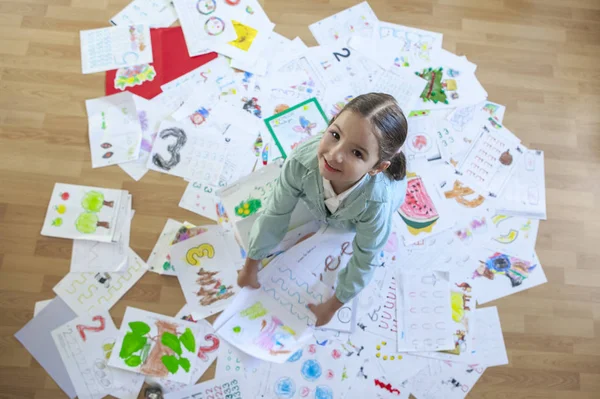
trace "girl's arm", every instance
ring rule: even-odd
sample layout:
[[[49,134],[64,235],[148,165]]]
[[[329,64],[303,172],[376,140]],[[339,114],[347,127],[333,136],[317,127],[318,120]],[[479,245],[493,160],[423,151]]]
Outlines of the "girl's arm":
[[[346,303],[358,294],[369,283],[378,264],[374,263],[379,253],[386,243],[391,232],[392,225],[389,214],[389,210],[387,206],[381,206],[371,210],[367,210],[366,214],[355,224],[356,234],[353,243],[353,254],[346,268],[340,271],[335,295],[340,302]]]
[[[283,164],[280,176],[275,183],[273,191],[261,213],[255,222],[252,228],[249,239],[249,245],[248,258],[259,260],[269,255],[274,248],[279,244],[287,232],[291,215],[297,204],[299,198],[302,192],[302,177],[306,170],[297,160],[290,158]]]

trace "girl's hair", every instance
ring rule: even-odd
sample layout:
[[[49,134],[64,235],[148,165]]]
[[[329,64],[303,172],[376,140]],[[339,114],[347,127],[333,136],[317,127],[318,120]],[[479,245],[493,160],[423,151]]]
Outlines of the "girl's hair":
[[[390,166],[384,171],[392,180],[403,180],[406,174],[406,158],[403,152],[399,151],[407,138],[408,128],[407,120],[403,112],[393,97],[390,95],[382,93],[367,93],[354,98],[343,108],[339,114],[345,111],[352,111],[361,115],[369,121],[374,128],[379,142],[379,163],[386,161],[390,161]]]

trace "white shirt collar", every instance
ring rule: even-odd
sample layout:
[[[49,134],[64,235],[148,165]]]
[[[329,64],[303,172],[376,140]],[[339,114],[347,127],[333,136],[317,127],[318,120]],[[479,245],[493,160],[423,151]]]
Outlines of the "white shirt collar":
[[[359,185],[364,178],[364,176],[360,180],[356,182],[353,186],[343,192],[339,194],[336,194],[329,180],[323,178],[323,183],[325,204],[328,209],[332,214],[336,212],[340,205],[343,200],[348,197],[353,190]]]

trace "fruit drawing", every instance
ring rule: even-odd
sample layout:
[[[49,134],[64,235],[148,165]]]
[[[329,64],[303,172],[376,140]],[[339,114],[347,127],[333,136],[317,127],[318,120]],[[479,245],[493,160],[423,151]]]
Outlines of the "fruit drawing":
[[[84,234],[91,234],[95,233],[98,227],[109,229],[110,227],[108,222],[99,221],[99,218],[97,214],[92,212],[84,212],[76,219],[75,224],[76,230]]]
[[[56,206],[53,208],[57,211],[56,212],[62,215],[63,214],[66,212],[66,206],[63,204],[61,204]]]
[[[246,201],[242,201],[239,205],[235,207],[236,216],[237,215],[243,218],[247,217],[254,214],[262,207],[262,203],[260,199],[255,199],[251,198]]]
[[[517,238],[519,234],[518,230],[511,229],[508,234],[504,235],[502,235],[492,238],[496,241],[503,244],[508,244],[514,242]]]
[[[513,157],[510,153],[509,150],[506,150],[505,152],[500,155],[499,160],[501,164],[507,166],[511,165],[513,161]]]
[[[58,227],[62,226],[63,222],[63,219],[61,218],[55,218],[51,223],[52,226]]]
[[[443,86],[448,86],[448,82],[442,85],[443,67],[437,68],[426,68],[421,72],[414,73],[428,82],[420,96],[423,100],[423,102],[433,102],[434,104],[441,103],[448,104],[448,100]]]
[[[423,232],[431,232],[433,227],[439,218],[439,215],[431,198],[427,192],[421,178],[412,173],[407,183],[407,189],[404,203],[398,210],[398,212],[406,224],[409,232],[415,236]]]
[[[70,198],[70,194],[67,192],[62,192],[64,193],[60,193],[60,198],[65,201],[66,201]]]
[[[114,201],[105,201],[104,194],[98,191],[93,190],[86,193],[83,198],[81,204],[84,210],[91,212],[96,212],[94,213],[100,212],[103,206],[112,207],[114,206]]]

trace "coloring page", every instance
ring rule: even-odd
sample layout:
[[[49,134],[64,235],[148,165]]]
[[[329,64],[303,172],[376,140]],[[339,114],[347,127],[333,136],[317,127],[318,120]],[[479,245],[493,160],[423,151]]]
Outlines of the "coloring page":
[[[470,354],[472,358],[470,364],[475,363],[489,367],[505,365],[509,363],[501,327],[498,311],[496,307],[477,308],[474,312],[475,332],[473,339],[474,343],[474,349]]]
[[[400,273],[401,287],[403,305],[402,313],[398,315],[399,324],[398,351],[424,351],[451,350],[455,348],[453,337],[452,311],[450,299],[450,285],[448,272],[431,270],[422,272]]]
[[[69,399],[74,399],[77,395],[76,391],[70,378],[65,365],[61,360],[60,355],[52,337],[51,332],[65,323],[75,319],[77,316],[61,298],[56,297],[37,315],[15,334],[15,337],[31,355],[43,368]]]
[[[464,399],[485,370],[485,367],[475,365],[471,366],[459,363],[445,362],[434,360],[429,360],[428,366],[424,368],[414,377],[410,380],[411,388],[411,393],[418,399],[436,399],[440,398],[449,399]]]
[[[232,223],[245,219],[259,212],[265,204],[265,202],[270,196],[273,190],[275,181],[279,176],[282,163],[271,163],[265,167],[234,183],[216,192],[217,193],[229,218]]]
[[[88,240],[104,242],[110,242],[116,240],[115,233],[117,226],[118,212],[123,191],[111,189],[56,183],[53,190],[41,234],[45,236]]]
[[[155,28],[170,27],[177,19],[177,15],[171,0],[134,0],[112,18],[109,22],[115,25],[126,25],[143,24]]]
[[[214,333],[214,329],[208,322],[197,317],[194,312],[189,309],[188,304],[184,306],[175,317],[176,319],[189,321],[195,323],[200,328],[199,340],[197,356],[199,358],[192,370],[191,382],[194,383],[198,381],[215,360],[221,344],[220,340]],[[152,377],[148,376],[145,381],[149,383],[158,385],[163,389],[163,393],[167,393],[179,391],[185,389],[188,385],[163,378]]]
[[[219,399],[223,398],[232,399],[251,399],[252,397],[248,395],[245,385],[241,381],[234,377],[227,376],[219,379],[214,379],[190,386],[180,391],[170,393],[164,396],[164,399]]]
[[[533,259],[536,240],[539,228],[539,220],[515,216],[509,216],[496,213],[489,215],[488,220],[492,222],[488,224],[489,227],[487,235],[488,241],[483,244],[487,247],[497,249],[501,252],[506,252],[522,259]]]
[[[313,98],[293,106],[280,113],[265,119],[265,123],[281,154],[285,158],[297,147],[302,143],[312,137],[324,132],[327,128],[329,122],[318,101]]]
[[[253,358],[224,341],[223,341],[219,349],[217,364],[215,374],[215,379],[220,379],[224,377],[234,377],[239,381],[243,381],[250,398],[256,398],[261,397],[265,387],[267,377],[271,368],[271,364]]]
[[[204,332],[202,326],[186,321],[130,307],[127,307],[116,342],[109,360],[109,366],[154,377],[163,378],[177,382],[189,384],[195,367],[199,359],[196,354],[202,340]]]
[[[220,87],[226,79],[232,75],[232,72],[227,60],[225,57],[220,56],[205,64],[161,86],[161,89],[165,92],[175,91],[179,89],[183,90],[187,98],[191,94],[197,89],[206,85],[216,84]]]
[[[473,121],[479,110],[484,111],[501,123],[502,123],[503,118],[506,108],[505,106],[491,102],[486,100],[478,104],[460,107],[457,108],[448,115],[447,120],[451,123],[453,128],[458,131],[461,131]]]
[[[402,236],[405,244],[412,244],[421,240],[439,233],[453,226],[455,222],[455,216],[449,211],[448,207],[439,194],[434,184],[435,180],[433,173],[423,173],[416,170],[426,171],[428,165],[420,164],[415,162],[409,166],[409,171],[407,174],[407,187],[406,196],[404,202],[398,210],[403,223],[401,223],[398,229],[398,233]]]
[[[54,292],[64,300],[68,305],[72,309],[79,315],[84,315],[94,311],[108,310],[147,272],[147,266],[132,249],[128,249],[128,266],[117,273],[98,272],[80,273],[69,273],[53,288]]]
[[[228,6],[225,0],[174,0],[173,2],[181,24],[190,57],[207,53],[211,51],[211,47],[219,43],[225,43],[236,39],[237,35],[231,20],[236,18],[237,11],[233,8]]]
[[[52,337],[61,358],[74,385],[79,399],[93,398],[100,398],[110,394],[123,399],[125,398],[136,399],[141,389],[144,381],[143,376],[117,369],[108,368],[107,362],[113,350],[117,338],[118,332],[107,310],[100,312],[81,316],[52,331]]]
[[[271,368],[266,385],[265,397],[289,398],[296,397],[333,398],[340,398],[349,388],[352,382],[352,378],[359,369],[362,359],[357,356],[345,356],[344,344],[338,341],[330,340],[321,345],[313,341],[296,352],[284,363]]]
[[[517,161],[513,175],[510,177],[502,193],[496,202],[496,211],[502,213],[509,215],[546,219],[546,200],[544,166],[544,155],[543,151],[535,150],[530,150],[523,147],[524,155]]]
[[[93,168],[107,166],[136,160],[139,156],[142,139],[142,131],[140,121],[137,114],[133,94],[129,92],[125,92],[86,101],[86,109],[88,117],[88,127],[92,164]]]
[[[397,279],[393,271],[390,269],[386,271],[382,284],[380,297],[375,300],[372,307],[365,313],[358,313],[362,316],[357,325],[363,332],[374,334],[387,340],[393,342],[398,334],[397,309],[396,299],[397,297]]]
[[[498,252],[492,249],[480,248],[474,253],[466,263],[465,267],[473,271],[472,280],[469,282],[477,292],[477,303],[482,304],[546,283],[547,280],[536,254],[533,260],[527,258],[528,260],[518,258],[509,254]]]
[[[429,175],[434,176],[434,178],[439,195],[443,198],[443,201],[451,211],[467,218],[477,214],[483,214],[487,212],[486,208],[492,205],[490,199],[478,193],[467,184],[462,176],[456,173],[454,168],[450,165],[442,162],[429,162],[430,168]],[[460,217],[456,219],[464,222],[464,217]]]
[[[380,22],[378,29],[378,35],[382,46],[388,49],[393,49],[392,55],[394,55],[393,64],[401,68],[417,66],[424,63],[428,63],[436,60],[441,52],[442,47],[443,35],[440,33],[423,30],[385,22]],[[389,67],[392,65],[387,65],[384,67]]]
[[[207,122],[211,114],[211,108],[219,100],[219,93],[217,83],[208,83],[202,86],[202,90],[194,90],[185,100],[182,106],[173,113],[172,116],[176,121],[180,121],[188,117],[194,126],[200,126]]]
[[[333,44],[346,44],[348,40],[353,36],[358,36],[368,38],[372,37],[379,22],[375,14],[367,2],[365,1],[322,20],[309,25],[309,28],[316,40],[321,46]]]
[[[80,31],[82,70],[84,74],[107,71],[124,67],[130,67],[143,64],[148,64],[153,62],[153,57],[150,36],[150,28],[146,25],[132,25],[130,26],[123,26]]]
[[[240,59],[232,59],[231,63],[231,67],[240,70],[248,72],[256,75],[263,76],[267,75],[275,57],[282,52],[286,52],[292,43],[292,41],[274,31],[269,36],[268,41],[264,49],[260,53],[258,58],[254,62],[244,61]]]
[[[168,219],[147,261],[149,270],[159,274],[176,275],[174,267],[171,265],[169,253],[171,245],[180,228],[184,226],[184,224],[172,219]]]
[[[481,127],[465,156],[459,163],[456,169],[462,176],[465,182],[483,195],[498,197],[501,193],[506,183],[515,170],[515,166],[523,155],[524,151],[520,144],[520,140],[507,129],[498,123],[490,116],[485,124]]]
[[[408,118],[408,133],[403,150],[408,160],[423,157],[429,161],[434,160],[440,157],[440,153],[436,139],[432,134],[433,129],[436,124],[436,119],[429,116],[412,116]]]
[[[147,165],[149,169],[181,177],[186,177],[194,152],[195,143],[198,135],[194,130],[192,123],[188,121],[183,121],[179,123],[170,122],[165,120],[161,124],[156,138]]]
[[[213,186],[217,185],[224,165],[228,147],[224,137],[218,130],[207,125],[196,139],[196,140],[186,176],[186,180],[195,181]]]
[[[414,67],[410,66],[410,70],[427,81],[426,85],[421,95],[421,101],[416,105],[416,109],[436,109],[451,108],[479,103],[487,98],[487,93],[475,76],[475,70],[476,66],[465,59],[457,56],[442,49],[437,57],[420,66]]]
[[[179,207],[183,208],[202,216],[215,221],[219,220],[217,209],[218,198],[214,193],[216,187],[195,181],[190,181],[183,194],[179,204]]]
[[[464,158],[481,129],[485,125],[488,118],[490,118],[489,114],[483,111],[478,110],[470,121],[460,130],[456,130],[450,121],[440,118],[435,118],[435,123],[432,128],[440,151],[441,158],[446,162],[456,167],[460,161]]]
[[[222,228],[217,226],[202,226],[204,232],[172,246],[170,252],[171,261],[174,266],[186,300],[192,309],[203,314],[202,318],[221,311],[233,301],[233,297],[239,290],[237,283],[237,274],[236,269],[229,256],[226,244],[223,236],[224,232]]]
[[[313,97],[319,99],[323,97],[326,88],[324,83],[320,80],[319,75],[312,65],[304,55],[298,58],[296,54],[296,57],[286,64],[282,65],[277,71],[281,73],[304,72],[308,78],[300,84],[295,83],[291,85],[284,84],[277,87],[270,86],[268,91],[271,101],[281,103],[284,109],[286,109],[295,104],[309,99]],[[281,100],[292,101],[287,103]]]
[[[70,272],[87,272],[91,271],[100,272],[115,272],[126,266],[128,262],[131,220],[132,214],[131,206],[132,196],[123,191],[120,203],[119,217],[120,222],[116,234],[121,236],[119,241],[110,243],[100,242],[85,240],[74,240],[73,243]]]
[[[149,100],[133,94],[133,98],[137,109],[137,114],[142,132],[142,136],[138,159],[134,161],[118,164],[122,169],[135,180],[138,181],[148,172],[147,163],[152,151],[152,147],[162,120],[166,118],[168,114],[163,107],[159,106],[156,99]]]
[[[400,70],[394,71],[388,70],[381,74],[371,90],[375,92],[382,92],[393,96],[404,113],[407,114],[414,109],[420,106],[419,97],[427,82],[423,79],[419,77],[407,70]]]

